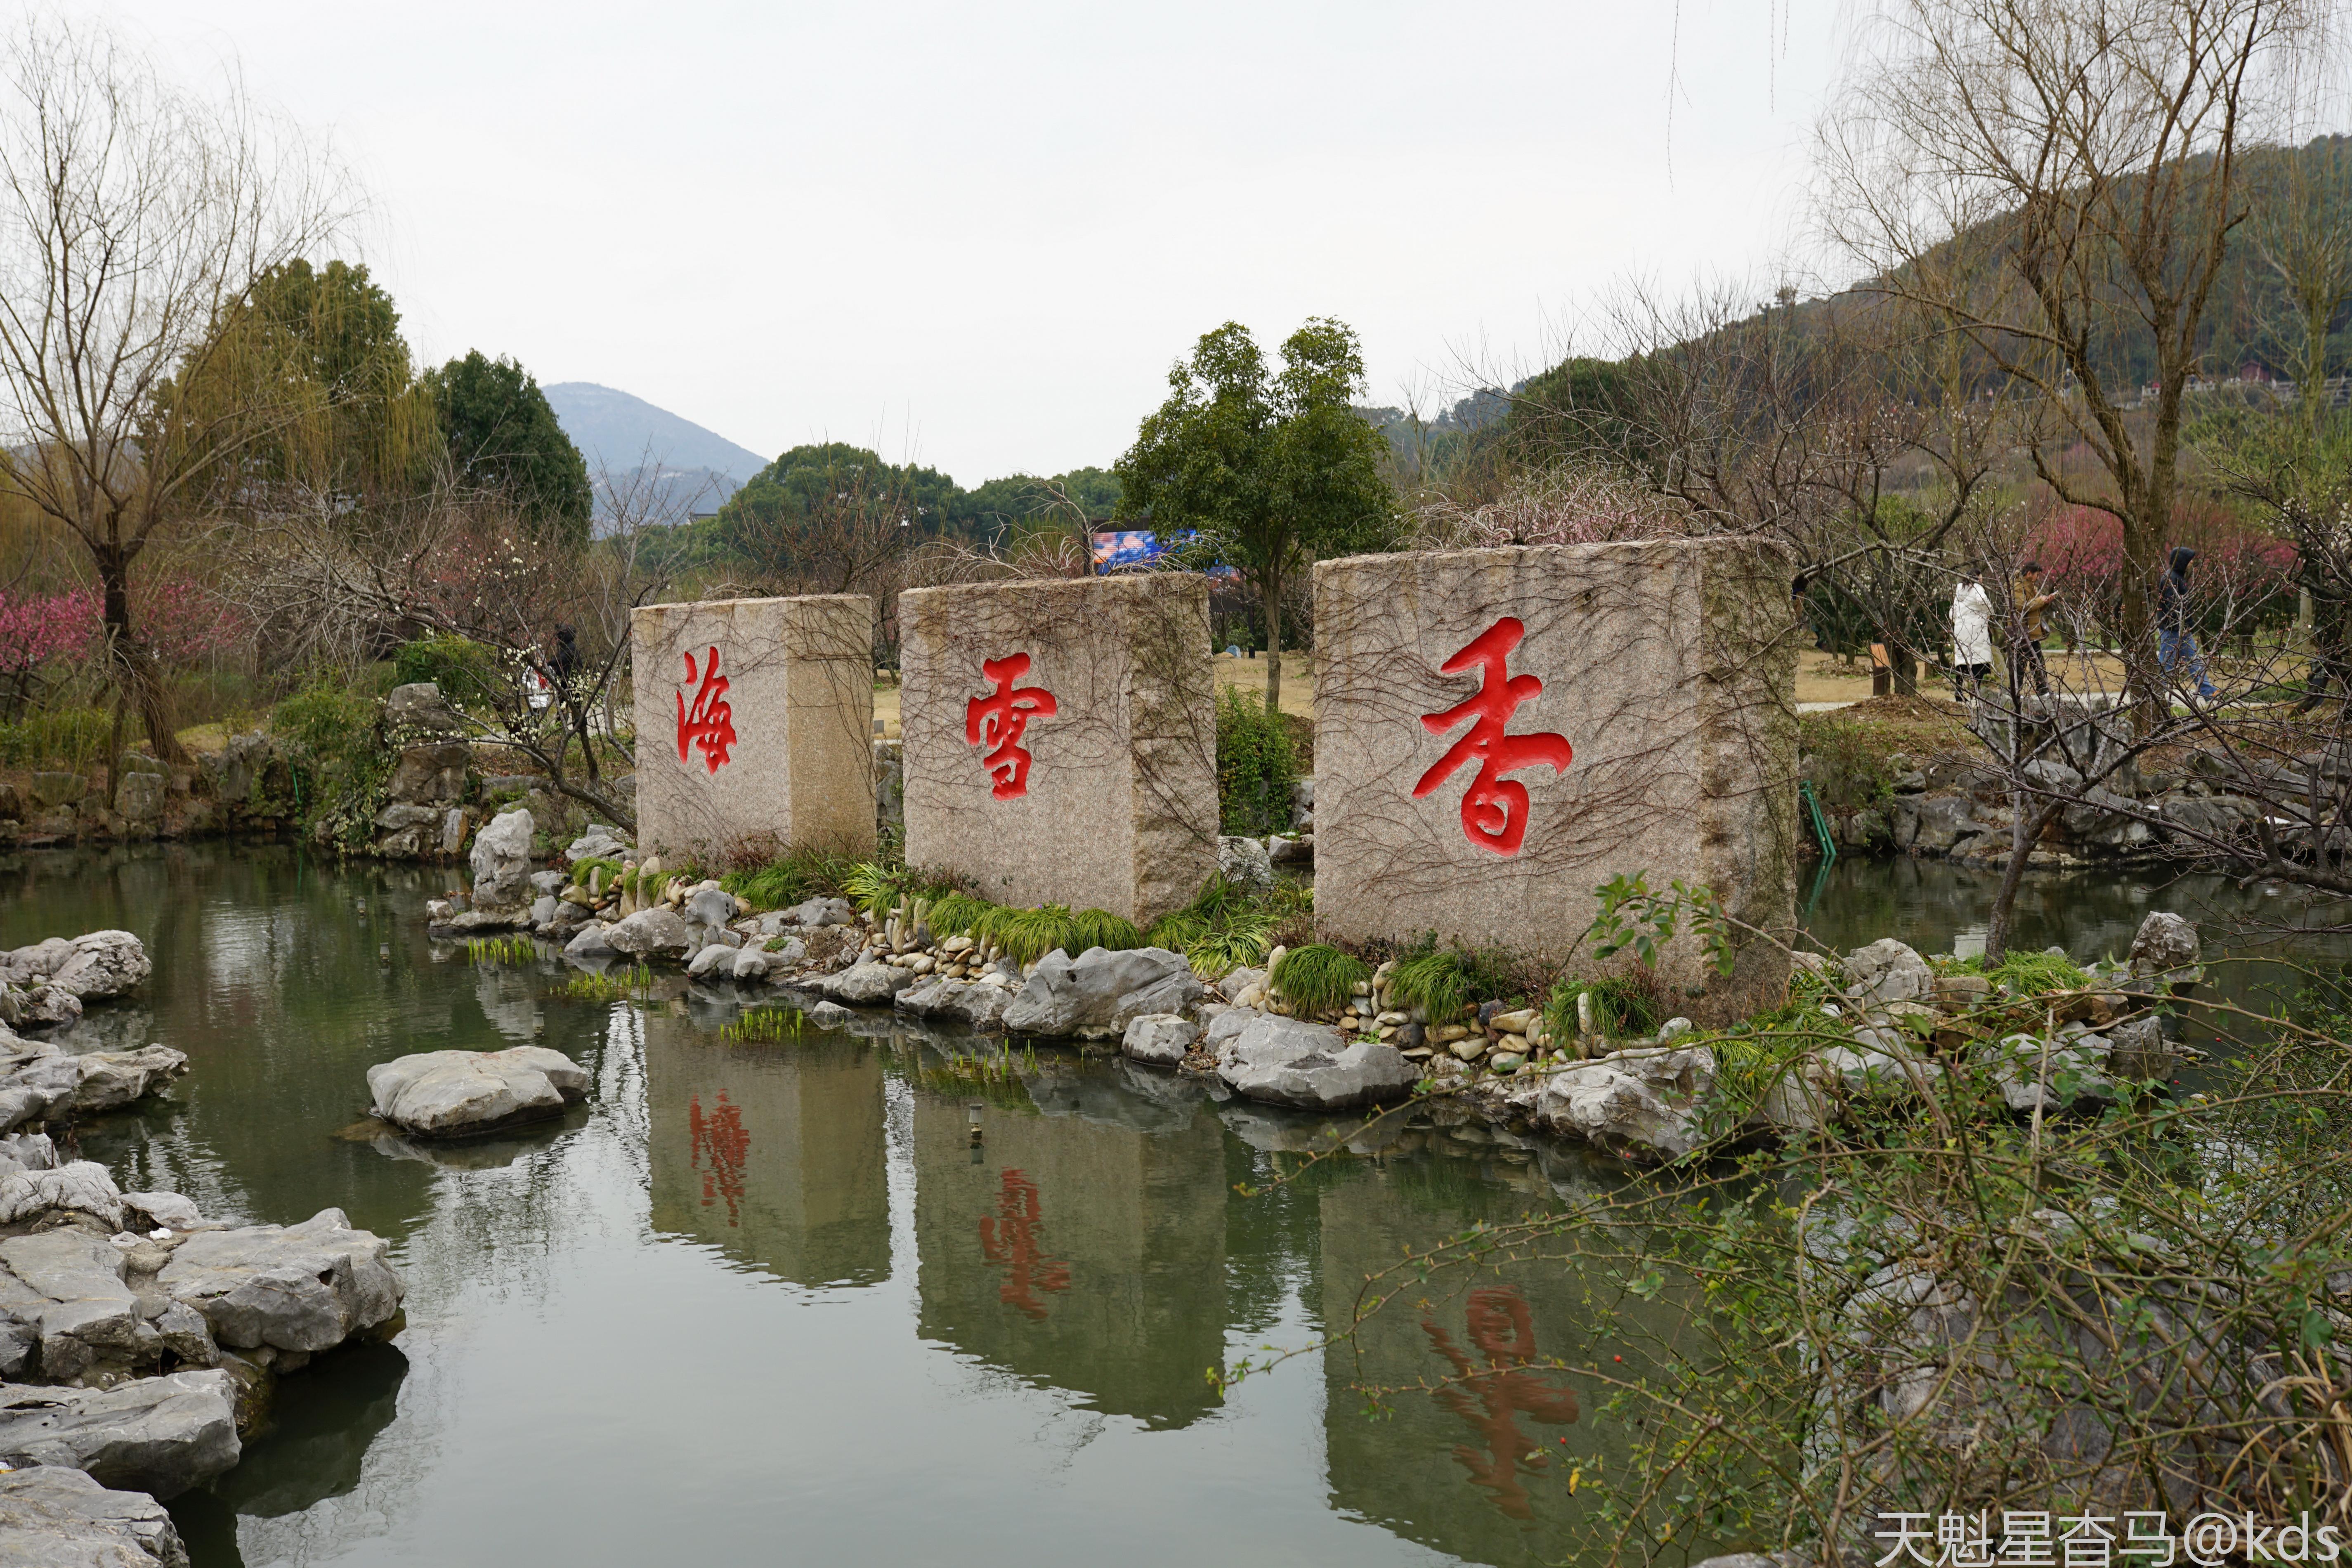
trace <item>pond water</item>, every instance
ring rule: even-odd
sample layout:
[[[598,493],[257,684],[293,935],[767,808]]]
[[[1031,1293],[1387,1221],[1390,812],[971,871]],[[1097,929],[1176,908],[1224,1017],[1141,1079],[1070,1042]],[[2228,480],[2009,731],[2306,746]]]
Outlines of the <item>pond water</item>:
[[[112,925],[138,932],[157,965],[143,1000],[92,1011],[72,1038],[81,1049],[163,1042],[190,1056],[192,1073],[165,1102],[85,1128],[79,1147],[129,1186],[181,1190],[219,1218],[291,1223],[331,1205],[390,1240],[408,1286],[407,1326],[392,1345],[333,1353],[282,1383],[272,1425],[227,1478],[172,1505],[199,1565],[768,1561],[992,1563],[1529,1563],[1560,1559],[1592,1489],[1571,1498],[1567,1478],[1618,1451],[1592,1390],[1522,1361],[1618,1354],[1581,1331],[1579,1284],[1556,1265],[1421,1289],[1370,1320],[1348,1350],[1301,1355],[1218,1396],[1208,1371],[1313,1340],[1349,1316],[1368,1274],[1475,1224],[1515,1217],[1614,1179],[1577,1150],[1503,1148],[1475,1127],[1421,1127],[1286,1184],[1274,1181],[1322,1124],[1229,1101],[1124,1063],[1045,1051],[982,1077],[968,1065],[982,1046],[890,1028],[767,1043],[727,1038],[735,1006],[677,984],[647,1002],[573,1000],[560,964],[479,965],[425,940],[422,907],[452,873],[318,863],[282,847],[200,845],[11,858],[0,947]],[[355,1133],[368,1065],[410,1051],[529,1042],[562,1048],[592,1069],[592,1099],[562,1122],[506,1141],[428,1150]],[[1891,932],[1937,952],[1979,922],[1988,880],[1940,866],[1844,861],[1812,905],[1814,930],[1841,945]],[[2147,908],[2263,895],[2109,878],[2030,886],[2023,941],[2120,952]],[[1360,1384],[1410,1384],[1475,1369],[1475,1394],[1405,1392],[1372,1420]]]

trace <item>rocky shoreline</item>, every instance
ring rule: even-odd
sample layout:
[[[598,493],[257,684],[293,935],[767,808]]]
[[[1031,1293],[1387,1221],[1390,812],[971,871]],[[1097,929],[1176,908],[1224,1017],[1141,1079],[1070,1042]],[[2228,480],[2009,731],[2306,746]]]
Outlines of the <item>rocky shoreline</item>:
[[[130,932],[100,931],[0,954],[0,1011],[16,1014],[0,1030],[0,1560],[63,1564],[186,1563],[177,1533],[157,1501],[207,1481],[238,1463],[244,1440],[267,1415],[275,1379],[349,1342],[391,1336],[401,1328],[402,1281],[387,1261],[389,1245],[330,1207],[297,1226],[235,1226],[204,1217],[194,1202],[175,1193],[122,1191],[102,1164],[61,1158],[52,1130],[161,1093],[187,1069],[184,1056],[165,1047],[75,1054],[10,1027],[51,1028],[79,1019],[82,1005],[130,994],[152,971],[142,947]]]
[[[1768,1086],[1739,1101],[1728,1091],[1731,1076],[1752,1079],[1756,1038],[1741,1028],[1707,1034],[1675,1017],[1650,1035],[1610,1038],[1585,1023],[1559,1039],[1538,1009],[1478,1000],[1455,1018],[1433,1019],[1390,994],[1391,964],[1376,969],[1343,1006],[1308,1016],[1279,994],[1266,966],[1199,974],[1182,954],[1158,948],[1052,952],[1028,964],[967,935],[933,936],[915,908],[877,919],[835,898],[761,913],[713,881],[665,880],[657,859],[636,860],[610,829],[592,829],[564,853],[583,872],[532,869],[526,811],[498,818],[476,844],[471,902],[436,901],[434,932],[447,939],[491,930],[530,930],[583,969],[661,963],[751,1005],[781,994],[820,1026],[846,1026],[863,1012],[1031,1042],[1108,1046],[1144,1068],[1206,1079],[1216,1094],[1326,1114],[1443,1096],[1506,1136],[1573,1140],[1631,1163],[1665,1163],[1759,1137],[1810,1137],[1861,1107],[1926,1092],[1947,1072],[1975,1079],[2019,1114],[2098,1103],[2129,1082],[2163,1080],[2173,1060],[2151,1007],[2200,973],[2195,928],[2174,915],[2151,915],[2126,962],[2089,967],[2061,997],[2022,996],[1887,939],[1840,958],[1800,953]],[[1727,1073],[1724,1053],[1738,1055],[1748,1070]],[[481,1101],[510,1119],[507,1100]]]

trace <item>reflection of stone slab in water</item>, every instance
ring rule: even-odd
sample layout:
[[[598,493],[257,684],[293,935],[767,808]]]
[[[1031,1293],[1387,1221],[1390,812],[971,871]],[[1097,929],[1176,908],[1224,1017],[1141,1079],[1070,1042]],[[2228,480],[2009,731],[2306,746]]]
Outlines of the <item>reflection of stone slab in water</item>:
[[[982,1110],[985,1140],[974,1163],[964,1098],[919,1089],[913,1112],[921,1334],[1029,1379],[1080,1394],[1090,1408],[1133,1416],[1154,1427],[1188,1426],[1218,1404],[1202,1373],[1223,1362],[1225,1310],[1225,1149],[1218,1122],[1204,1112],[1157,1132],[1084,1111],[1046,1116],[1005,1098]],[[1150,1106],[1139,1120],[1157,1122],[1169,1110]]]
[[[801,1285],[871,1284],[889,1277],[889,1237],[881,1058],[868,1047],[812,1037],[803,1044],[772,1048],[730,1044],[677,1020],[649,1017],[646,1056],[652,1163],[652,1221],[656,1230],[715,1246],[729,1258]]]
[[[1504,1271],[1438,1277],[1365,1320],[1353,1344],[1325,1353],[1325,1433],[1332,1502],[1417,1542],[1475,1562],[1559,1561],[1570,1553],[1572,1514],[1602,1495],[1589,1491],[1571,1501],[1563,1484],[1568,1468],[1605,1450],[1609,1474],[1622,1474],[1626,1447],[1595,1413],[1601,1393],[1564,1373],[1519,1365],[1528,1357],[1585,1361],[1595,1352],[1580,1327],[1588,1318],[1578,1279],[1556,1261]],[[1524,1194],[1480,1184],[1465,1193],[1454,1162],[1424,1159],[1381,1167],[1358,1163],[1320,1195],[1321,1314],[1334,1331],[1349,1322],[1368,1274],[1395,1266],[1406,1244],[1418,1252],[1462,1232],[1478,1219],[1512,1220],[1528,1208]],[[1450,1397],[1409,1391],[1391,1396],[1386,1419],[1369,1418],[1359,1384],[1394,1386],[1457,1376],[1465,1371],[1489,1373]],[[1439,1184],[1427,1194],[1408,1191],[1415,1184]],[[1530,1466],[1529,1451],[1549,1456]]]

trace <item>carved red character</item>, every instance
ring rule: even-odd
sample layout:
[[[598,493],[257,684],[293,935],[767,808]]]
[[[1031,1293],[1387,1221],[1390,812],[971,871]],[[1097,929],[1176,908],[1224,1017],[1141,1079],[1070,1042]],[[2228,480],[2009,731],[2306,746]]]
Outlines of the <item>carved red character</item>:
[[[982,661],[982,674],[996,689],[987,697],[970,700],[967,711],[967,743],[990,749],[983,755],[984,766],[995,781],[992,793],[994,799],[1005,800],[1025,795],[1031,753],[1017,744],[1031,719],[1054,716],[1058,710],[1055,697],[1043,687],[1015,688],[1013,683],[1030,669],[1031,657],[1024,653],[1015,653],[1000,659]]]
[[[1072,1278],[1068,1262],[1046,1255],[1043,1236],[1042,1205],[1036,1184],[1017,1168],[1002,1171],[996,1213],[979,1219],[979,1234],[984,1262],[1007,1271],[1000,1283],[1000,1300],[1033,1321],[1045,1321],[1048,1310],[1034,1292],[1061,1292],[1069,1289]]]
[[[681,764],[690,763],[690,748],[701,751],[709,772],[714,773],[730,761],[730,752],[738,739],[731,722],[731,707],[722,700],[730,683],[719,674],[719,653],[714,645],[709,650],[690,710],[684,690],[677,691],[677,743]],[[687,686],[694,686],[698,679],[696,657],[688,651],[684,656]]]
[[[1572,747],[1563,736],[1550,731],[1513,737],[1504,731],[1517,707],[1540,694],[1544,684],[1532,675],[1508,676],[1507,658],[1525,637],[1524,623],[1506,616],[1445,661],[1440,673],[1452,674],[1479,667],[1483,675],[1480,689],[1465,701],[1443,712],[1422,717],[1428,731],[1441,735],[1468,719],[1472,728],[1421,779],[1412,792],[1415,798],[1426,797],[1474,760],[1478,771],[1462,799],[1460,816],[1470,843],[1507,858],[1519,852],[1525,835],[1530,799],[1525,786],[1500,775],[1527,767],[1547,764],[1562,773],[1572,762]]]
[[[1422,1324],[1433,1347],[1453,1367],[1456,1383],[1434,1391],[1433,1399],[1470,1425],[1486,1441],[1485,1451],[1465,1443],[1454,1448],[1454,1458],[1468,1471],[1473,1483],[1488,1490],[1501,1511],[1517,1520],[1531,1518],[1530,1498],[1519,1479],[1519,1468],[1538,1468],[1545,1461],[1531,1455],[1531,1442],[1517,1425],[1522,1413],[1547,1426],[1575,1423],[1580,1414],[1574,1391],[1553,1384],[1530,1364],[1537,1353],[1530,1308],[1515,1289],[1490,1286],[1473,1291],[1468,1298],[1465,1327],[1485,1364],[1455,1346],[1450,1335],[1429,1317]]]

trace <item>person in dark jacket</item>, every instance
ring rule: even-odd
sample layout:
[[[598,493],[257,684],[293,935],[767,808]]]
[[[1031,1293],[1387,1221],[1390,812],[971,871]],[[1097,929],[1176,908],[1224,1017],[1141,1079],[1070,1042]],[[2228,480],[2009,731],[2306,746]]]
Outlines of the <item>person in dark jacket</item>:
[[[2305,694],[2294,708],[2296,714],[2307,713],[2322,701],[2331,681],[2347,693],[2352,693],[2352,597],[2341,575],[2344,541],[2340,533],[2322,548],[2315,538],[2302,542],[2297,577],[2311,599],[2312,613],[2310,660]]]
[[[2188,669],[2197,679],[2200,698],[2210,700],[2218,694],[2207,677],[2206,668],[2190,625],[2189,568],[2199,552],[2190,547],[2175,547],[2170,553],[2168,569],[2159,580],[2158,615],[2159,636],[2159,667],[2169,673],[2185,654]]]

